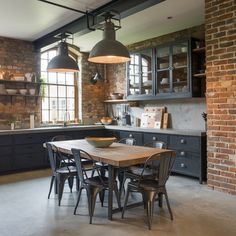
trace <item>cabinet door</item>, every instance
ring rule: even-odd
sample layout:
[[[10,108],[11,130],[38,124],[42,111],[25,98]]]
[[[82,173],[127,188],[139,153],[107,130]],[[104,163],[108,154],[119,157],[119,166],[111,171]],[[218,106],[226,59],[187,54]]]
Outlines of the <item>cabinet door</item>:
[[[144,145],[152,142],[153,141],[161,141],[165,143],[168,148],[168,135],[155,133],[144,133],[144,140],[143,138],[144,142],[143,141]]]
[[[189,48],[189,41],[184,41],[182,42],[178,42],[164,46],[160,46],[156,48],[156,86],[157,95],[165,95],[163,94],[176,95],[181,96],[181,94],[185,94],[190,92],[190,71]]]
[[[120,139],[131,137],[135,139],[136,141],[136,145],[142,146],[143,145],[142,134],[143,133],[136,132],[120,131]]]
[[[129,62],[127,70],[128,74],[128,90],[127,95],[149,95],[153,94],[153,73],[152,75],[153,68],[152,53],[152,49],[149,48],[141,51],[137,52],[131,54],[131,61]]]

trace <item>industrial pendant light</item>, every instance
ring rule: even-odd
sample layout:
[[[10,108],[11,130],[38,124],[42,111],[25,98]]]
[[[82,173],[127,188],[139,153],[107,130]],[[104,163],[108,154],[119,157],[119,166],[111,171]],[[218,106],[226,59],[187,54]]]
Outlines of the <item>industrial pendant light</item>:
[[[63,41],[59,43],[58,48],[58,55],[53,58],[52,58],[47,67],[47,70],[50,72],[78,72],[79,70],[78,65],[68,54],[68,46],[66,42]]]
[[[88,61],[96,63],[111,64],[119,63],[123,63],[129,61],[130,61],[130,55],[126,47],[115,39],[115,26],[113,22],[112,23],[110,18],[106,19],[106,20],[104,24],[103,31],[103,39],[96,44],[91,51],[89,57]]]

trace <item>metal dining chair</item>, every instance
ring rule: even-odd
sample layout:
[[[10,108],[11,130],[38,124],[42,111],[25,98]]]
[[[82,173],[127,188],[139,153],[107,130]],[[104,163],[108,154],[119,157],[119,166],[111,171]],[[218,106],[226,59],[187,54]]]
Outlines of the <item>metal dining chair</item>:
[[[100,171],[100,167],[96,165],[96,161],[86,152],[82,150],[78,149],[73,149],[71,150],[72,152],[74,157],[77,170],[77,174],[79,179],[80,179],[81,183],[75,208],[74,209],[74,214],[75,216],[76,212],[81,196],[81,193],[83,189],[85,189],[87,194],[88,201],[88,205],[90,220],[90,224],[92,224],[92,219],[94,212],[97,194],[99,194],[100,200],[103,207],[104,195],[105,190],[109,188],[108,183],[108,178],[104,176],[102,176]],[[85,169],[81,161],[82,157],[87,159],[93,162],[93,175],[89,176],[92,173]],[[113,186],[119,208],[121,209],[121,207],[118,190],[117,184],[116,180]]]
[[[46,147],[47,147],[50,164],[52,172],[50,187],[48,195],[48,200],[50,197],[51,192],[54,182],[55,179],[56,181],[56,187],[58,195],[58,205],[60,206],[64,188],[65,181],[68,179],[68,182],[70,190],[72,191],[73,183],[73,178],[77,175],[77,171],[75,166],[73,165],[69,165],[65,162],[65,158],[64,154],[59,151],[56,146],[53,145],[49,143],[46,143]]]
[[[126,210],[128,200],[130,192],[138,192],[142,193],[143,201],[145,206],[147,217],[149,230],[151,229],[153,216],[154,204],[157,194],[164,194],[169,212],[171,220],[173,220],[173,216],[170,205],[167,193],[166,187],[166,183],[168,179],[175,159],[175,155],[172,151],[168,151],[170,152],[159,154],[155,154],[149,157],[146,161],[143,168],[141,174],[138,179],[132,180],[128,183],[127,191],[126,193],[124,205],[122,213],[122,218],[124,218],[124,214]],[[153,178],[149,179],[144,176],[145,171],[148,171],[152,173],[152,177]]]
[[[124,190],[124,186],[127,179],[132,179],[130,180],[138,179],[142,173],[143,176],[143,177],[147,178],[151,178],[152,176],[152,174],[147,168],[143,173],[142,172],[143,170],[143,165],[136,165],[128,168],[124,171],[123,176],[122,182],[120,186],[120,198],[123,190]],[[166,148],[166,144],[165,143],[161,141],[154,140],[151,142],[147,142],[149,143],[144,144],[144,146],[156,148],[161,148],[159,149]],[[162,204],[161,200],[160,202],[160,206]]]

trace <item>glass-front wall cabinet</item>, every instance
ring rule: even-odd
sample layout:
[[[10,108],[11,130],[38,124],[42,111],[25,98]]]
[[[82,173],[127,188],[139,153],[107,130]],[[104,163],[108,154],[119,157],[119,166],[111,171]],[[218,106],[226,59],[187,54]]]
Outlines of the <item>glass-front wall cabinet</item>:
[[[131,61],[127,64],[128,86],[127,96],[129,100],[136,99],[149,99],[175,97],[190,97],[192,92],[190,74],[191,70],[190,45],[190,40],[185,40],[158,46],[154,48],[150,48],[136,52],[131,53]]]
[[[189,68],[188,41],[165,46],[156,47],[156,94],[162,94],[169,93],[173,94],[180,93],[185,93],[190,91]]]
[[[152,79],[153,75],[152,70],[152,49],[146,49],[141,51],[137,52],[131,54],[131,60],[128,64],[128,71],[128,96],[131,95],[151,95],[153,91],[153,83]]]

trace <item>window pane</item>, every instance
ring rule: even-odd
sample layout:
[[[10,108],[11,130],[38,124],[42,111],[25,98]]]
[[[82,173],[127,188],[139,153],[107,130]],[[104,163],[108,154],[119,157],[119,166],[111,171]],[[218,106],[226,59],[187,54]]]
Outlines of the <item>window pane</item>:
[[[65,84],[65,73],[58,73],[58,84]]]
[[[49,95],[49,86],[47,85],[45,85],[45,97],[48,97]]]
[[[59,109],[62,110],[64,110],[65,112],[66,108],[66,98],[59,98],[59,100],[58,98],[59,102],[58,106],[59,104]]]
[[[49,120],[49,111],[47,110],[42,110],[42,122],[48,122]]]
[[[57,51],[55,50],[50,50],[48,53],[49,60],[50,60],[57,55]]]
[[[52,83],[56,84],[57,82],[57,74],[56,73],[50,72],[48,75],[48,83]]]
[[[45,52],[41,54],[41,59],[48,59],[48,54],[49,53]]]
[[[75,95],[74,94],[74,87],[67,87],[67,97],[71,97],[72,98],[73,96],[73,99]]]
[[[48,109],[49,105],[49,99],[48,98],[44,98],[42,101],[42,109]]]
[[[64,86],[58,86],[58,96],[61,97],[66,97],[66,87]]]
[[[47,69],[48,61],[43,59],[41,61],[41,70],[43,71],[47,71]]]
[[[66,84],[69,85],[74,85],[74,73],[70,72],[69,72],[67,73],[66,74]]]
[[[67,99],[67,110],[70,110],[74,109],[74,99]]]
[[[57,86],[55,85],[50,85],[49,88],[49,96],[52,97],[57,97]]]
[[[55,98],[51,98],[49,99],[50,103],[50,107],[48,108],[53,109],[57,109],[57,99]]]
[[[75,120],[75,117],[74,112],[75,111],[72,110],[68,111],[70,115],[70,120]]]
[[[65,111],[63,110],[58,110],[58,120],[60,121],[64,121],[64,117]]]

